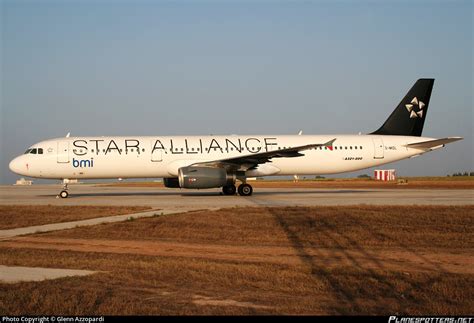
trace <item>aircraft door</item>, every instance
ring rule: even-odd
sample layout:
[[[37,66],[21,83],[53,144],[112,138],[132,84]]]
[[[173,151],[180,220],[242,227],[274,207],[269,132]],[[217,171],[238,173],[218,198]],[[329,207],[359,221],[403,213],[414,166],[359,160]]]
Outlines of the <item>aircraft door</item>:
[[[69,163],[69,141],[59,141],[57,144],[57,163]]]
[[[384,157],[384,147],[383,140],[380,138],[375,138],[373,139],[374,151],[374,159],[383,159]]]

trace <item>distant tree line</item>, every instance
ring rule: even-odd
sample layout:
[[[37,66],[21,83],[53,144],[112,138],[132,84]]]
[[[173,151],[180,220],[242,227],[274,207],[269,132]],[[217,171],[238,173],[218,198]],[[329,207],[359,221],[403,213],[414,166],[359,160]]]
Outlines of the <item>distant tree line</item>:
[[[473,171],[469,172],[465,171],[466,172],[460,172],[454,173],[451,175],[447,175],[448,177],[451,176],[474,176],[474,172]]]

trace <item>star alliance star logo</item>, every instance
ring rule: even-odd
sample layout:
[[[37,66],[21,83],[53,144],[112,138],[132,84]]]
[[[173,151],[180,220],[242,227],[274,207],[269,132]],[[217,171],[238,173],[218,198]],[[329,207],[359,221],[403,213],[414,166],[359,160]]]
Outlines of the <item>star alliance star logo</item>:
[[[410,114],[410,118],[415,118],[419,117],[422,118],[423,114],[423,109],[425,105],[423,102],[418,100],[417,97],[414,97],[410,103],[405,105],[407,109]],[[419,111],[415,111],[415,107],[419,107],[416,109]]]

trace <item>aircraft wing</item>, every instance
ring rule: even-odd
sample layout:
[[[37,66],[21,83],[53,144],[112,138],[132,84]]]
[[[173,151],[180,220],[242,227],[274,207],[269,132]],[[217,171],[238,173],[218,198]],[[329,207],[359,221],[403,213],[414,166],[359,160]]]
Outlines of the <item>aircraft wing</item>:
[[[406,147],[410,148],[423,149],[428,149],[444,147],[444,145],[453,142],[464,139],[461,137],[446,137],[448,138],[437,139],[428,141],[412,143],[406,145]]]
[[[245,171],[256,168],[259,164],[263,164],[271,161],[272,158],[288,158],[304,156],[301,151],[307,150],[318,147],[327,147],[332,150],[332,145],[336,138],[322,144],[311,144],[289,148],[246,155],[212,161],[200,162],[190,165],[193,166],[218,167],[226,168],[229,171]]]

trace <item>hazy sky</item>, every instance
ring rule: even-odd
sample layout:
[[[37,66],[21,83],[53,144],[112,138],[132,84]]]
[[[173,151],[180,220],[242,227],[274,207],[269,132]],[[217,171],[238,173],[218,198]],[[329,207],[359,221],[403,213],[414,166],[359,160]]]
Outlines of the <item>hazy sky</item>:
[[[464,140],[418,158],[393,164],[401,175],[445,175],[456,171],[473,170],[473,1],[213,1],[1,1],[1,84],[0,181],[9,183],[18,177],[8,170],[8,162],[39,140],[67,135],[162,135],[185,134],[295,134],[301,129],[307,134],[372,132],[381,125],[415,81],[421,77],[436,79],[423,135],[432,137],[463,136]]]

